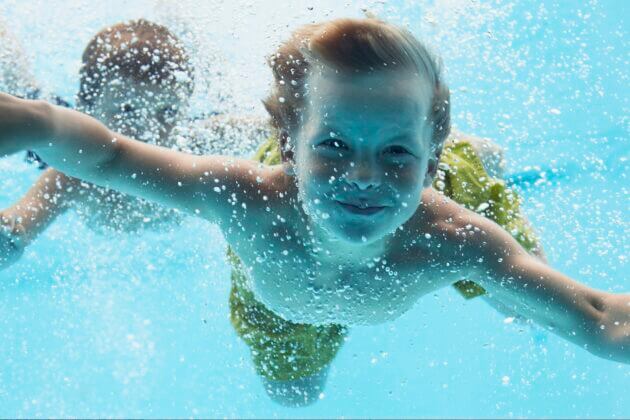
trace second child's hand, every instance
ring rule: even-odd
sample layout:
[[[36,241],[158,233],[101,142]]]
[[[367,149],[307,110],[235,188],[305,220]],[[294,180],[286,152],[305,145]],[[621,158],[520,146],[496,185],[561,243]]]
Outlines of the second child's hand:
[[[19,238],[15,233],[15,230],[13,226],[6,224],[2,221],[0,225],[0,271],[5,269],[18,260],[23,253],[24,250],[20,243]]]
[[[39,120],[36,115],[40,106],[31,107],[30,112],[26,112],[23,105],[25,101],[7,94],[0,93],[0,158],[13,154],[24,149],[24,145],[28,143],[28,139],[43,133],[38,126]],[[24,251],[16,232],[14,223],[6,219],[0,213],[0,271],[16,262]]]

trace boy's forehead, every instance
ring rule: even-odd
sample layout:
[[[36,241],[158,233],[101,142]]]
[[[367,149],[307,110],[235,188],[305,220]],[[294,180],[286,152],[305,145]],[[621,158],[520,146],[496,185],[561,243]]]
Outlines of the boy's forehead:
[[[433,93],[428,81],[410,72],[404,71],[383,71],[365,75],[352,75],[337,73],[332,70],[312,74],[309,79],[309,116],[321,119],[325,123],[349,123],[353,122],[368,123],[375,123],[375,119],[394,124],[413,125],[422,121],[428,116]]]
[[[345,109],[350,111],[354,110],[359,114],[355,117],[360,118],[361,110],[369,110],[386,114],[394,114],[402,112],[411,116],[420,118],[427,116],[433,95],[433,91],[426,79],[407,71],[383,71],[356,75],[338,72],[332,69],[325,69],[311,75],[309,79],[309,88],[310,104],[313,110],[318,109],[320,114],[324,114]]]

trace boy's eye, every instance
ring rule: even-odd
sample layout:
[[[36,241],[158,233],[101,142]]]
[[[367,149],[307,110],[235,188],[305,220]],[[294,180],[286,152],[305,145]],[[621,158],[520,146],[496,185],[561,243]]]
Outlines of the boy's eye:
[[[337,139],[329,139],[319,144],[321,145],[335,149],[344,150],[348,148],[346,144],[342,141]]]
[[[401,146],[392,146],[388,148],[387,147],[386,152],[396,155],[400,155],[411,154],[407,149]]]

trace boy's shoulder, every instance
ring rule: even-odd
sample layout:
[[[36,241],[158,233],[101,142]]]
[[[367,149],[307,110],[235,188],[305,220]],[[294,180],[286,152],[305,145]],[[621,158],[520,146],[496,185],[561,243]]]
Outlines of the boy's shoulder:
[[[440,192],[431,187],[425,189],[422,193],[420,203],[416,212],[407,223],[412,228],[409,232],[416,233],[422,232],[440,237],[447,238],[455,234],[459,231],[466,219],[475,214]]]
[[[498,224],[487,218],[470,210],[431,188],[423,193],[422,201],[419,211],[424,213],[423,221],[418,222],[434,241],[433,246],[439,246],[441,251],[436,258],[450,262],[451,266],[458,266],[463,269],[468,270],[485,267],[486,262],[493,260],[504,261],[506,257],[518,255],[521,251],[525,252],[511,234]]]
[[[247,172],[246,180],[242,179],[238,182],[231,197],[225,198],[233,203],[234,208],[232,221],[236,222],[245,228],[250,227],[256,230],[264,230],[266,225],[272,226],[272,220],[283,220],[290,222],[300,216],[296,213],[297,193],[297,187],[292,177],[286,175],[280,165],[272,166],[251,162],[248,169],[242,168],[240,169]],[[211,183],[208,187],[217,190],[218,186]]]
[[[428,249],[434,249],[431,253],[435,259],[446,260],[453,264],[466,263],[472,258],[478,256],[486,241],[488,234],[492,235],[494,231],[493,223],[482,216],[466,208],[432,188],[427,188],[422,194],[421,202],[415,214],[407,223],[409,227],[408,232],[418,241],[423,240]]]

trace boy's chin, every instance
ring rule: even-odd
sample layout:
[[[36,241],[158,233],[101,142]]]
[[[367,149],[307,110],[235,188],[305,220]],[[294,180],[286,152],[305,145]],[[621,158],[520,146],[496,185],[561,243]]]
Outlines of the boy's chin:
[[[312,221],[332,239],[348,245],[357,246],[370,244],[379,240],[385,236],[395,231],[398,226],[391,226],[392,220],[382,220],[379,216],[374,220],[348,219],[350,218],[340,216],[336,208],[326,209],[317,209],[307,206],[303,206],[304,211],[308,214]]]
[[[342,243],[355,246],[368,245],[381,239],[390,232],[385,227],[377,226],[371,226],[368,228],[358,229],[354,226],[345,226],[342,224],[335,224],[331,223],[326,226],[326,230]]]

